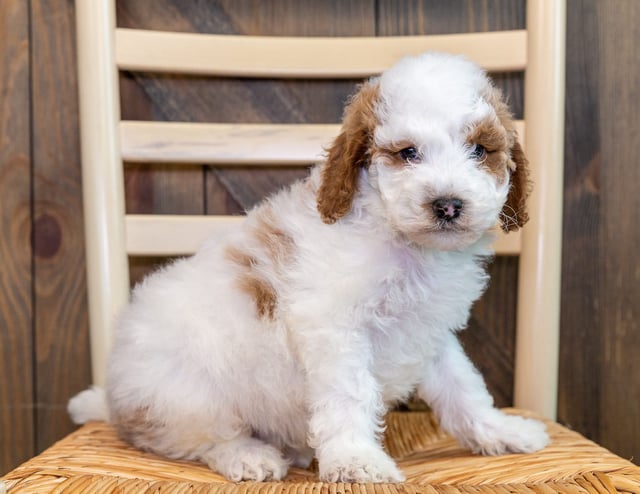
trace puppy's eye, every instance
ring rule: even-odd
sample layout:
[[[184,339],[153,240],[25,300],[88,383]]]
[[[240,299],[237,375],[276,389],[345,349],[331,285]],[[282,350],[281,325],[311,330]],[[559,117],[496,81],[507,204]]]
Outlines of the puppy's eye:
[[[399,151],[398,153],[402,160],[411,163],[415,163],[419,162],[421,158],[418,150],[414,147],[408,147]]]
[[[471,149],[471,157],[479,161],[483,160],[486,156],[487,152],[485,147],[479,144],[474,144]]]

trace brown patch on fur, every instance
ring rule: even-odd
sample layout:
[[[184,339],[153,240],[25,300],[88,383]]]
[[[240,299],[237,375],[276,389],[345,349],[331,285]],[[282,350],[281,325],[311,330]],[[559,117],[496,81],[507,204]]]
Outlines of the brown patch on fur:
[[[526,200],[531,190],[531,183],[529,177],[529,163],[518,140],[518,136],[513,123],[513,117],[502,97],[501,93],[497,88],[492,88],[491,92],[486,95],[487,100],[494,108],[498,119],[506,134],[506,147],[507,159],[506,164],[510,174],[510,186],[509,193],[501,214],[502,229],[506,232],[514,231],[520,228],[528,221],[529,217],[526,206]]]
[[[273,320],[278,306],[278,299],[276,290],[265,276],[263,269],[268,268],[275,273],[282,272],[285,266],[290,263],[295,251],[295,243],[292,237],[279,226],[277,217],[272,207],[267,203],[252,213],[254,222],[251,226],[249,244],[254,254],[249,254],[245,249],[235,246],[228,247],[225,251],[225,257],[230,261],[241,268],[237,281],[237,286],[253,300],[259,317]]]
[[[238,248],[234,247],[228,247],[224,253],[226,259],[242,267],[249,268],[257,262],[255,258],[244,252]]]
[[[239,277],[238,283],[239,288],[250,296],[254,301],[258,315],[262,318],[274,319],[277,306],[277,297],[274,289],[268,282],[252,274],[246,274]]]
[[[488,118],[476,125],[468,139],[468,145],[478,144],[483,146],[486,151],[486,155],[481,164],[499,180],[506,180],[508,173],[507,166],[509,161],[508,148],[508,135],[506,130],[501,124],[498,119],[494,118]]]
[[[278,265],[286,263],[293,255],[295,244],[293,238],[280,227],[272,207],[266,205],[256,212],[257,216],[257,223],[256,227],[252,232],[259,244],[267,249],[268,256]]]
[[[255,270],[258,264],[258,260],[237,247],[230,246],[225,251],[225,258],[243,268],[242,272],[237,279],[237,287],[244,292],[253,300],[259,317],[273,319],[277,305],[277,296],[274,288]]]
[[[365,83],[351,99],[345,110],[341,132],[328,150],[328,156],[322,172],[322,178],[317,197],[317,207],[323,221],[330,224],[335,222],[349,212],[357,189],[357,182],[360,169],[369,165],[369,150],[371,146],[374,128],[377,124],[374,108],[380,88],[372,83]]]
[[[514,143],[511,149],[511,159],[515,166],[510,179],[511,184],[507,200],[503,209],[503,218],[502,227],[505,232],[516,230],[521,227],[530,219],[526,207],[526,200],[530,193],[531,187],[531,183],[529,179],[529,174],[528,161],[516,137]],[[508,216],[508,221],[504,216]]]

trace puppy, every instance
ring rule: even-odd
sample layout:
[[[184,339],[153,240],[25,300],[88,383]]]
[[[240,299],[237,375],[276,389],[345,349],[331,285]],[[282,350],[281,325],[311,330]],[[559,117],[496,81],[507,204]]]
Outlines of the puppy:
[[[435,53],[404,59],[381,76],[364,83],[346,107],[342,130],[327,152],[327,157],[308,177],[253,208],[241,228],[221,241],[206,243],[195,256],[174,263],[151,276],[134,289],[131,303],[119,318],[105,393],[93,387],[72,399],[68,408],[76,422],[108,418],[122,437],[138,447],[171,457],[200,460],[232,481],[282,479],[290,465],[307,466],[315,454],[321,480],[349,482],[401,482],[404,476],[380,446],[384,415],[390,405],[406,399],[415,390],[431,407],[445,430],[474,452],[491,455],[539,450],[549,442],[542,423],[497,411],[482,379],[461,348],[455,333],[465,327],[471,306],[488,282],[484,267],[497,222],[506,231],[516,230],[526,221],[527,165],[505,102],[480,68],[463,58]]]

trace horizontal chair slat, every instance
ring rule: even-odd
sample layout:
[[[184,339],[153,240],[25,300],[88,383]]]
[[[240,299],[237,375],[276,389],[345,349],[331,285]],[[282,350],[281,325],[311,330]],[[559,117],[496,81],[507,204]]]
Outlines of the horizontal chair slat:
[[[300,78],[359,78],[379,74],[403,56],[432,50],[463,54],[490,71],[522,71],[526,64],[526,30],[422,36],[368,37],[280,37],[219,35],[154,31],[117,28],[116,33],[116,64],[122,70],[157,72],[174,72],[207,75],[266,78],[277,77]]]
[[[120,123],[122,155],[123,160],[131,162],[161,162],[242,165],[305,165],[315,163],[322,159],[325,149],[338,134],[341,125],[335,124],[221,124],[201,123],[124,121]],[[524,123],[518,120],[516,127],[522,141],[524,134]]]
[[[134,162],[166,162],[228,164],[302,165],[317,162],[322,158],[324,148],[329,145],[338,133],[341,126],[334,124],[222,124],[200,123],[124,121],[120,123],[122,155],[123,160]]]
[[[200,247],[205,240],[214,234],[219,237],[241,227],[244,216],[198,216],[176,215],[126,215],[126,244],[128,254],[132,256],[171,256],[192,254]],[[513,232],[507,235],[500,232],[493,247],[498,255],[517,255],[520,251],[520,232]]]
[[[128,255],[135,256],[171,256],[193,254],[207,238],[214,235],[220,237],[240,227],[244,219],[244,216],[226,216],[218,215],[214,216],[168,215],[130,215],[125,216],[126,247]]]

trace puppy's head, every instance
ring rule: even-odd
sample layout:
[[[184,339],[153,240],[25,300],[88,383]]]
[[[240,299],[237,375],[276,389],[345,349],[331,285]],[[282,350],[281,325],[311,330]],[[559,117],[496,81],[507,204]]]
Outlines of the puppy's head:
[[[525,202],[529,190],[528,164],[518,140],[511,116],[500,94],[480,68],[461,57],[435,53],[404,59],[381,76],[364,84],[346,107],[342,131],[329,149],[318,193],[318,209],[325,223],[332,223],[349,213],[357,194],[375,194],[386,219],[394,230],[412,242],[429,247],[458,251],[475,242],[499,221],[504,231],[516,230],[528,220]]]

